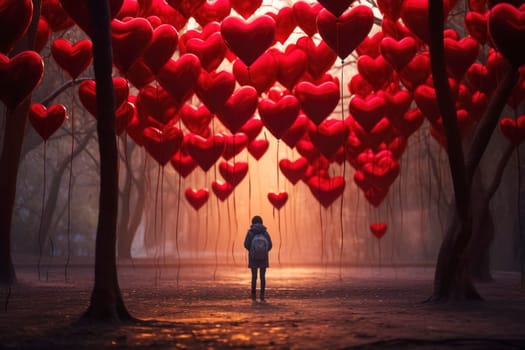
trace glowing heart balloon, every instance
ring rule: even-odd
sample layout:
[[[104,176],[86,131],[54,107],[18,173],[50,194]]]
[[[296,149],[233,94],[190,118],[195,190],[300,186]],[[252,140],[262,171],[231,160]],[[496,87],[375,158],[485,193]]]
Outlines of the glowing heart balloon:
[[[254,139],[248,144],[247,148],[249,153],[257,160],[258,160],[265,154],[269,147],[269,141],[265,139]]]
[[[47,109],[43,104],[35,103],[31,105],[28,118],[33,127],[38,133],[44,141],[47,141],[62,125],[66,118],[66,107],[61,104],[54,104]]]
[[[394,69],[399,72],[413,59],[418,49],[416,40],[412,37],[406,37],[400,40],[399,41],[393,38],[389,37],[384,37],[381,41],[380,46],[380,50],[385,60],[389,62]]]
[[[325,9],[320,11],[317,20],[317,25],[319,33],[323,39],[341,59],[345,59],[364,39],[368,34],[372,28],[374,20],[374,16],[370,7],[363,5],[359,5],[344,13],[339,17],[334,16],[331,12]]]
[[[413,33],[424,42],[428,44],[430,39],[428,15],[429,16],[428,1],[412,0],[404,0],[401,7],[400,16],[404,23],[410,30]],[[449,12],[453,6],[450,1],[445,0],[443,6],[444,15],[443,18],[447,18]]]
[[[180,148],[183,137],[182,131],[175,126],[171,125],[160,129],[153,127],[148,127],[143,130],[143,144],[148,153],[158,162],[160,166],[165,166]]]
[[[193,90],[201,73],[201,66],[198,57],[192,54],[185,54],[176,59],[170,59],[159,71],[157,75],[157,79],[159,83],[173,98],[176,103],[180,106],[190,98],[194,91]]]
[[[525,139],[525,116],[520,116],[515,120],[509,117],[505,117],[501,119],[499,125],[501,133],[513,144],[517,146],[522,143]]]
[[[359,57],[357,64],[357,68],[359,72],[363,77],[374,89],[376,91],[380,90],[385,87],[388,82],[392,79],[392,68],[390,64],[380,55],[375,58],[367,55],[363,55]]]
[[[293,125],[300,111],[300,105],[298,99],[293,95],[285,95],[277,101],[274,101],[270,99],[261,99],[258,106],[259,114],[266,128],[278,139]]]
[[[238,132],[232,135],[224,134],[224,139],[225,143],[223,152],[222,157],[227,160],[234,158],[238,154],[248,146],[249,140],[247,135],[241,132]]]
[[[256,110],[258,101],[258,95],[256,89],[250,86],[244,86],[236,90],[232,95],[217,112],[217,117],[226,128],[232,133],[237,133],[244,124],[252,117]]]
[[[254,117],[252,118],[251,118],[241,127],[240,132],[241,132],[247,135],[249,142],[250,142],[256,138],[259,134],[263,127],[263,124],[259,117]]]
[[[24,99],[28,97],[35,88],[40,82],[43,76],[44,64],[40,55],[33,51],[23,51],[11,58],[0,53],[0,99],[9,110],[14,110]]]
[[[34,50],[37,52],[41,52],[46,46],[51,36],[51,31],[49,26],[46,20],[42,17],[40,17],[38,23],[35,38]]]
[[[313,195],[319,202],[323,207],[327,208],[331,206],[335,200],[343,194],[345,187],[345,179],[341,176],[336,176],[329,178],[318,176],[313,176],[308,179],[307,183]]]
[[[153,32],[152,37],[142,56],[142,59],[152,72],[156,74],[170,59],[177,48],[178,40],[178,32],[171,24],[162,24],[155,28]]]
[[[204,171],[208,171],[222,155],[224,148],[224,136],[221,134],[216,134],[206,138],[193,134],[189,134],[186,145],[188,152],[192,157]]]
[[[294,15],[293,8],[284,6],[280,9],[277,14],[271,13],[266,14],[273,17],[276,23],[275,34],[275,40],[283,44],[289,37],[295,29],[297,25]]]
[[[515,67],[519,67],[525,63],[525,51],[521,45],[516,45],[516,43],[521,43],[525,38],[525,9],[519,9],[510,4],[504,3],[499,3],[490,10],[488,21],[488,29],[493,42],[498,49]]]
[[[311,141],[315,146],[327,159],[331,159],[335,154],[344,144],[348,135],[348,131],[347,127],[343,121],[339,119],[328,119],[323,121],[320,125],[310,130],[309,135]]]
[[[193,16],[197,22],[203,27],[211,22],[220,22],[230,14],[231,9],[230,0],[215,0],[213,1],[205,1],[203,5],[195,12]]]
[[[302,37],[297,40],[296,45],[306,53],[307,57],[307,70],[314,79],[318,79],[332,67],[337,58],[336,53],[322,40],[316,45],[310,37]]]
[[[96,118],[97,116],[96,88],[96,82],[93,80],[87,80],[80,83],[78,92],[80,100],[84,107]],[[126,79],[119,77],[113,78],[113,83],[115,98],[115,110],[128,99],[129,91],[129,87]]]
[[[262,2],[262,0],[230,0],[230,4],[232,9],[236,11],[239,14],[245,19],[247,19],[261,6]]]
[[[291,148],[295,147],[296,143],[304,136],[307,130],[309,123],[312,123],[306,115],[300,113],[297,117],[294,123],[283,133],[281,137],[284,142]]]
[[[114,19],[111,24],[111,30],[113,53],[113,58],[114,64],[122,74],[126,74],[131,66],[141,57],[146,48],[149,44],[153,35],[153,29],[149,21],[144,18],[137,17],[124,22],[117,19]]]
[[[294,185],[298,183],[298,182],[305,177],[306,172],[308,165],[308,161],[305,157],[301,157],[293,161],[285,158],[280,160],[278,164],[279,164],[279,168],[283,175]]]
[[[350,4],[354,2],[354,0],[318,0],[318,1],[323,7],[331,12],[334,16],[339,17],[347,10],[350,5]]]
[[[232,163],[225,161],[219,163],[219,171],[222,177],[235,188],[244,178],[248,172],[248,163],[244,162],[238,162]]]
[[[238,17],[230,16],[224,19],[221,24],[221,33],[223,38],[231,50],[248,66],[249,66],[264,52],[273,44],[275,37],[275,22],[270,16],[265,15],[257,17],[251,21],[247,22]]]
[[[284,53],[277,50],[273,52],[276,61],[277,71],[277,80],[285,87],[290,90],[292,90],[296,84],[305,73],[308,63],[308,58],[305,52],[295,45],[288,45]]]
[[[447,70],[452,77],[461,80],[461,79],[470,67],[477,59],[480,49],[478,42],[474,38],[466,37],[460,40],[456,40],[451,38],[444,38],[445,57]]]
[[[186,52],[195,54],[199,58],[202,67],[209,72],[213,71],[218,68],[218,67],[224,59],[227,49],[220,33],[218,32],[212,34],[205,39],[193,38],[188,40],[185,45]]]
[[[403,3],[403,0],[377,0],[377,5],[382,14],[386,17],[394,21],[397,21],[400,16],[402,3]]]
[[[19,40],[26,32],[32,19],[33,11],[33,2],[30,0],[4,0],[0,6],[0,23],[2,23],[2,29],[0,32],[0,52],[6,54],[10,52]]]
[[[293,11],[296,23],[303,31],[308,37],[312,37],[313,35],[317,33],[317,28],[316,23],[318,14],[323,8],[321,4],[314,2],[312,5],[304,1],[298,1],[293,4]]]
[[[233,92],[235,87],[235,78],[231,73],[226,71],[214,72],[207,73],[204,69],[200,74],[195,87],[195,93],[207,108],[214,113],[225,104]]]
[[[439,106],[437,102],[436,93],[434,88],[427,85],[420,85],[414,92],[414,100],[416,104],[421,111],[430,122],[434,122],[439,118],[441,114]]]
[[[47,0],[42,2],[41,7],[41,16],[45,19],[49,26],[52,32],[56,32],[61,31],[68,29],[74,25],[74,23],[67,13],[63,8],[59,0]]]
[[[177,120],[177,111],[179,110],[179,106],[173,99],[169,93],[160,86],[148,85],[141,89],[140,89],[135,102],[139,118],[145,123],[162,128],[162,126]]]
[[[193,106],[190,104],[186,104],[179,110],[179,115],[182,121],[188,130],[192,133],[207,137],[211,135],[210,125],[213,115],[204,105],[197,107]]]
[[[249,67],[244,64],[239,58],[233,64],[232,71],[236,79],[240,85],[249,85],[254,87],[260,95],[265,92],[272,86],[273,86],[277,79],[277,63],[274,55],[268,52],[265,52]]]
[[[198,165],[196,161],[184,150],[184,140],[182,146],[177,153],[173,156],[170,162],[174,169],[178,172],[181,177],[186,178]]]
[[[209,191],[206,189],[201,189],[187,188],[185,191],[185,196],[187,200],[190,204],[195,210],[199,210],[208,200],[209,196]]]
[[[381,222],[379,223],[374,223],[370,224],[370,230],[373,235],[379,240],[385,235],[387,230],[387,226],[385,223]]]
[[[92,28],[90,12],[88,4],[88,0],[59,0],[63,8],[73,20],[88,36],[92,36]],[[109,0],[110,10],[110,15],[113,19],[119,11],[122,6],[124,0]]]
[[[490,10],[485,13],[481,13],[470,11],[465,16],[465,26],[469,34],[481,44],[485,44],[487,40],[488,36],[488,15],[490,14]]]
[[[334,82],[327,82],[317,85],[306,81],[302,81],[297,84],[294,90],[294,95],[296,96],[300,103],[302,111],[317,125],[318,125],[327,117],[332,113],[339,102],[340,96],[339,86]]]
[[[269,201],[275,209],[280,210],[286,203],[288,199],[288,194],[286,191],[282,191],[277,193],[273,192],[268,192],[267,197]]]
[[[183,15],[184,17],[188,18],[194,15],[199,8],[207,1],[205,0],[167,0],[167,3],[170,5]]]
[[[73,44],[66,39],[62,38],[58,38],[53,43],[51,47],[51,54],[59,66],[68,73],[72,79],[76,79],[91,63],[93,57],[92,52],[92,45],[91,41],[87,39],[83,39]]]
[[[350,102],[349,108],[350,112],[355,120],[369,133],[379,121],[379,120],[385,116],[386,110],[386,106],[385,101],[383,97],[379,95],[370,95],[365,98],[361,98],[360,96],[354,96]]]
[[[228,198],[233,191],[234,190],[234,186],[227,182],[216,180],[212,182],[212,190],[219,200],[224,201]]]

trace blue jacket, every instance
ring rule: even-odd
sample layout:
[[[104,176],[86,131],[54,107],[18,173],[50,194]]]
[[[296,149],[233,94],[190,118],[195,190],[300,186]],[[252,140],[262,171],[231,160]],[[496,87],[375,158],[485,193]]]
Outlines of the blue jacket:
[[[252,224],[246,235],[244,243],[244,247],[250,252],[251,244],[253,239],[256,234],[263,234],[269,242],[268,251],[272,250],[272,241],[270,236],[266,228],[263,224],[255,223],[257,224]],[[267,255],[265,261],[253,261],[249,253],[249,261],[248,268],[260,268],[264,267],[265,268],[269,267],[269,260]]]

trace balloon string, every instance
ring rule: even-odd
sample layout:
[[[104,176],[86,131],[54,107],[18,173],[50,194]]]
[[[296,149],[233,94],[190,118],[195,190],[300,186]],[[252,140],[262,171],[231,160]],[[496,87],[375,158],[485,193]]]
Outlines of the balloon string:
[[[160,279],[160,271],[159,260],[158,243],[159,245],[158,238],[158,217],[157,212],[159,204],[159,198],[161,170],[161,166],[162,165],[158,164],[156,187],[154,206],[154,231],[155,251],[154,255],[155,269],[155,287],[157,287]]]
[[[278,258],[278,262],[280,266],[281,264],[281,258],[282,240],[281,221],[281,219],[280,210],[277,210],[278,220],[279,241]]]
[[[166,234],[165,219],[164,204],[165,200],[164,195],[164,167],[162,167],[161,172],[160,202],[160,216],[161,214],[160,221],[161,228],[162,246],[162,256],[163,264],[165,267],[166,263]]]
[[[357,256],[356,263],[358,267],[360,263],[360,249],[357,249],[358,235],[357,237],[358,227],[358,214],[360,203],[361,194],[358,188],[356,203],[354,213],[354,235],[353,233],[355,250],[357,252]]]
[[[227,201],[227,209],[228,223],[229,231],[231,231],[231,217],[230,206],[230,202],[228,198]],[[231,250],[232,256],[235,265],[234,245],[235,247],[235,237],[234,237]]]
[[[182,184],[182,177],[179,173],[178,181],[177,200],[176,218],[175,229],[175,245],[177,257],[177,276],[176,274],[177,288],[179,285],[180,269],[181,261],[181,257],[179,245],[179,226],[180,214],[181,198],[182,190],[181,192]]]
[[[46,189],[47,185],[46,174],[46,160],[47,146],[47,142],[48,141],[44,140],[43,151],[43,189],[41,207],[41,213],[38,231],[39,253],[38,261],[37,266],[38,276],[39,282],[41,279],[41,263],[43,251],[42,232],[43,220],[45,213],[45,207]]]
[[[378,252],[379,256],[378,254],[379,268],[383,267],[382,266],[382,259],[381,244],[380,239],[377,239],[378,247]]]
[[[217,231],[215,237],[215,267],[213,275],[213,279],[215,282],[216,278],[216,274],[218,269],[218,246],[220,230],[220,226],[221,222],[220,217],[219,202],[219,198],[216,199],[217,209],[217,215],[218,219],[217,224]]]
[[[71,254],[71,194],[72,190],[73,168],[73,155],[75,148],[75,137],[74,139],[75,128],[74,121],[75,123],[74,112],[74,95],[72,95],[71,108],[71,135],[70,164],[69,169],[68,190],[67,213],[67,254],[66,263],[64,269],[64,276],[66,283],[68,280],[68,270],[70,262]]]

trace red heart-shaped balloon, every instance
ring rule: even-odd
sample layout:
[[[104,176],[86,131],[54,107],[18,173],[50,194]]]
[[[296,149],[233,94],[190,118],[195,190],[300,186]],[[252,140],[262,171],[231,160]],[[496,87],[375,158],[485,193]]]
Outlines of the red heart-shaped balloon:
[[[277,14],[271,13],[266,14],[270,16],[275,20],[276,24],[275,31],[275,40],[283,44],[289,37],[295,29],[297,25],[294,15],[293,8],[288,6],[285,6],[280,9]]]
[[[430,74],[430,59],[428,55],[422,54],[417,54],[400,72],[400,79],[404,86],[409,90],[414,90],[418,86],[426,81]]]
[[[339,86],[334,82],[326,82],[319,85],[304,81],[297,84],[294,90],[294,94],[300,102],[301,108],[306,115],[317,125],[318,125],[327,117],[332,113],[339,102],[340,96]]]
[[[225,145],[224,150],[222,155],[224,159],[228,160],[232,158],[241,152],[249,144],[248,136],[241,132],[239,132],[233,135],[224,134]]]
[[[52,32],[64,31],[64,30],[68,29],[74,25],[74,23],[67,13],[63,8],[59,0],[47,0],[41,3],[41,16],[45,19],[49,26]]]
[[[371,223],[370,226],[370,230],[371,232],[378,240],[382,238],[385,234],[387,230],[387,226],[385,223],[381,222],[382,223]]]
[[[235,88],[235,81],[234,77],[231,73],[226,71],[214,72],[209,73],[204,70],[202,70],[195,87],[195,93],[207,108],[213,113],[214,113],[229,99]]]
[[[206,1],[207,0],[167,0],[167,3],[170,5],[183,15],[184,17],[189,18],[193,16],[197,11]]]
[[[178,60],[171,59],[160,69],[157,78],[159,83],[174,99],[179,106],[183,104],[193,94],[193,90],[200,75],[201,67],[198,57],[192,54],[184,54],[177,59]]]
[[[261,140],[254,139],[248,144],[247,148],[249,153],[257,160],[258,160],[265,154],[269,147],[269,141],[265,139],[259,139]]]
[[[329,161],[344,144],[348,136],[349,131],[345,123],[339,119],[326,119],[318,126],[310,130],[309,135],[311,141],[315,146]]]
[[[337,198],[343,194],[345,187],[345,179],[341,176],[336,176],[329,178],[318,176],[313,176],[308,179],[307,183],[311,191],[311,192],[323,207],[328,208]]]
[[[233,191],[234,190],[234,186],[227,182],[219,181],[218,182],[217,180],[212,182],[212,189],[214,193],[221,201],[225,201]]]
[[[210,123],[214,115],[203,105],[199,107],[196,107],[190,104],[186,104],[180,109],[179,114],[181,119],[190,132],[196,134],[206,137],[210,136],[211,132],[210,127]]]
[[[363,56],[364,55],[369,56],[372,58],[377,58],[380,54],[380,41],[384,38],[384,34],[382,31],[378,31],[374,35],[365,37],[361,43],[356,47],[356,51],[359,56]]]
[[[59,66],[69,74],[72,79],[76,79],[90,64],[92,60],[92,44],[90,40],[86,39],[80,40],[74,44],[71,44],[66,38],[58,38],[53,43],[51,47],[51,52],[53,57]]]
[[[170,161],[173,167],[179,174],[181,177],[185,178],[198,166],[197,162],[184,150],[185,143],[184,139],[181,147],[178,152],[174,155]]]
[[[515,67],[519,67],[525,63],[525,50],[521,45],[517,45],[525,40],[525,9],[521,8],[517,8],[510,4],[506,3],[499,3],[490,10],[488,21],[488,29],[493,42],[498,49]]]
[[[374,155],[373,158],[362,167],[363,172],[374,186],[379,187],[388,188],[395,180],[399,174],[399,164],[394,157],[390,155],[392,153],[384,153],[389,155],[384,155],[380,152]]]
[[[361,74],[357,73],[353,75],[348,84],[348,88],[349,92],[353,95],[357,95],[363,97],[363,98],[373,93],[374,88],[365,80]]]
[[[306,115],[300,113],[297,117],[294,123],[283,133],[281,137],[284,142],[291,148],[295,147],[296,143],[305,135],[309,123],[312,123]]]
[[[90,10],[88,4],[88,0],[59,0],[63,8],[73,20],[88,36],[92,36],[92,26],[91,21]],[[109,0],[110,14],[111,18],[114,18],[119,11],[123,4],[124,0]]]
[[[319,33],[323,39],[342,60],[343,60],[365,39],[372,28],[374,20],[374,16],[370,7],[363,5],[357,5],[339,17],[334,16],[331,12],[325,9],[320,11],[317,20],[317,25]]]
[[[293,13],[297,24],[303,31],[308,37],[312,37],[313,35],[317,33],[317,28],[316,23],[319,12],[323,9],[322,5],[316,2],[312,3],[311,5],[304,1],[298,1],[293,4]]]
[[[467,71],[471,65],[475,62],[478,57],[479,51],[480,49],[477,40],[470,37],[466,37],[460,40],[456,40],[451,38],[445,38],[444,41],[445,55],[447,70],[450,75],[459,80],[460,80]]]
[[[212,22],[220,22],[226,17],[230,14],[231,9],[230,0],[215,0],[213,1],[205,1],[203,5],[197,10],[193,16],[197,22],[203,27]]]
[[[146,48],[143,54],[142,59],[152,72],[155,74],[168,62],[177,48],[178,40],[178,34],[176,28],[169,24],[162,24],[154,29],[149,45]]]
[[[465,16],[465,26],[469,34],[481,44],[485,44],[487,40],[488,34],[488,17],[490,10],[485,13],[481,13],[470,11]]]
[[[165,166],[180,148],[183,138],[182,132],[177,126],[169,125],[161,129],[163,130],[153,127],[148,127],[143,130],[143,144],[147,152],[158,162],[160,166]]]
[[[349,109],[350,112],[354,118],[365,130],[365,131],[370,132],[379,121],[385,116],[386,110],[386,106],[384,98],[379,95],[370,95],[365,98],[361,98],[360,96],[354,96],[350,102]]]
[[[28,96],[41,81],[43,74],[44,64],[40,55],[33,51],[23,51],[11,58],[0,53],[0,99],[8,109],[13,110]]]
[[[398,41],[396,39],[389,37],[384,37],[381,41],[380,45],[380,49],[381,53],[385,59],[389,62],[396,71],[400,71],[413,59],[418,49],[416,40],[411,37],[406,37]]]
[[[222,161],[219,165],[219,171],[222,177],[229,183],[234,187],[235,187],[243,180],[246,175],[248,171],[248,163],[244,162],[239,162],[231,163],[226,161]]]
[[[245,19],[247,19],[261,6],[262,2],[262,0],[230,0],[230,4],[232,9],[236,11],[239,14]]]
[[[153,35],[153,29],[150,22],[147,19],[138,17],[129,20],[125,22],[115,19],[111,22],[111,30],[114,65],[118,68],[121,73],[125,75],[129,69],[142,55],[149,44]]]
[[[517,146],[522,143],[525,139],[525,116],[521,115],[515,120],[511,118],[507,117],[502,118],[499,124],[501,133],[513,144]]]
[[[277,101],[274,101],[270,99],[262,99],[259,103],[258,110],[265,127],[278,139],[290,128],[295,121],[300,111],[300,107],[298,99],[293,95],[285,95]]]
[[[201,189],[187,188],[185,191],[185,196],[187,200],[190,204],[195,210],[199,210],[208,200],[209,196],[209,191],[206,189]]]
[[[283,174],[293,185],[297,184],[300,180],[304,178],[308,165],[308,160],[304,157],[300,157],[293,161],[285,158],[280,160],[278,164],[280,169]]]
[[[257,117],[252,117],[254,118],[251,118],[241,127],[240,132],[241,132],[247,135],[249,142],[250,142],[256,138],[259,134],[262,129],[263,125],[262,121]]]
[[[382,14],[386,17],[393,21],[397,21],[400,16],[402,3],[403,3],[403,0],[377,0],[377,5]]]
[[[38,23],[36,32],[35,37],[34,50],[37,52],[41,52],[46,46],[51,36],[51,31],[49,26],[47,22],[44,17],[40,17]]]
[[[155,76],[149,68],[144,62],[143,60],[139,59],[131,66],[125,75],[129,82],[131,84],[138,89],[140,89],[149,84],[155,80]]]
[[[329,0],[318,0],[318,1],[323,7],[331,12],[334,16],[339,17],[347,10],[350,5],[355,0],[335,0],[337,1]]]
[[[413,100],[411,93],[406,90],[400,90],[394,93],[390,93],[386,92],[382,94],[386,103],[386,116],[394,123],[401,118],[408,110]]]
[[[249,67],[244,64],[239,58],[233,64],[232,71],[237,81],[242,85],[250,85],[254,87],[260,95],[265,92],[275,83],[277,76],[277,69],[275,57],[268,52],[265,52]]]
[[[224,59],[227,49],[226,45],[223,40],[221,35],[219,32],[215,32],[205,39],[195,38],[191,38],[186,42],[185,47],[186,52],[195,54],[199,58],[202,67],[209,72],[213,71],[218,68],[218,67]]]
[[[296,84],[305,73],[308,63],[308,57],[304,51],[295,45],[291,44],[287,46],[285,53],[275,50],[273,53],[276,61],[277,69],[277,80],[285,87],[290,90],[292,90]]]
[[[80,100],[82,104],[96,119],[97,113],[96,84],[95,80],[84,80],[79,86],[78,92]],[[115,99],[115,110],[119,108],[124,102],[128,100],[129,88],[127,80],[118,76],[113,79],[113,84]]]
[[[173,25],[177,30],[181,30],[186,24],[189,18],[184,17],[180,12],[176,10],[165,1],[167,0],[140,0],[139,10],[136,16],[140,16],[146,18],[153,16],[159,17],[161,23]]]
[[[413,0],[403,0],[400,16],[404,23],[410,30],[414,34],[425,43],[428,44],[430,40],[429,25],[429,10],[427,1]],[[451,8],[450,1],[445,0],[443,6],[443,18],[446,19]]]
[[[310,37],[302,37],[297,40],[297,47],[301,48],[307,55],[307,69],[313,78],[314,79],[318,79],[332,67],[337,57],[336,53],[323,41],[320,41],[317,46]]]
[[[224,136],[221,134],[216,134],[207,138],[194,134],[189,134],[187,141],[187,151],[204,171],[208,171],[222,155],[224,148]]]
[[[137,95],[136,102],[137,111],[141,121],[147,124],[151,124],[160,128],[167,124],[177,121],[177,111],[179,110],[179,106],[175,102],[169,93],[160,86],[148,85],[141,89]]]
[[[414,100],[416,104],[421,111],[424,115],[430,122],[434,122],[440,117],[441,113],[436,97],[436,93],[434,88],[425,84],[419,86],[414,92]]]
[[[272,192],[268,192],[267,197],[270,202],[275,209],[280,210],[286,203],[288,199],[288,193],[284,191],[277,193]]]
[[[270,16],[265,15],[257,17],[251,21],[247,22],[238,17],[230,16],[225,18],[221,24],[221,33],[223,38],[231,50],[248,66],[249,66],[264,52],[273,44],[275,36],[275,21]]]
[[[365,55],[359,57],[357,64],[358,71],[369,84],[377,91],[385,87],[387,83],[391,81],[392,77],[392,68],[390,64],[380,55],[375,58]]]
[[[308,159],[309,162],[313,162],[319,158],[320,158],[321,154],[317,148],[315,146],[310,140],[309,138],[303,138],[298,141],[295,146],[296,149],[300,155]]]
[[[257,91],[251,86],[244,86],[236,90],[232,95],[217,112],[217,117],[226,128],[232,133],[237,133],[240,129],[253,115],[257,107],[258,99]]]
[[[19,40],[26,32],[32,19],[33,11],[33,2],[30,0],[4,0],[0,6],[0,23],[2,23],[2,29],[0,32],[0,52],[6,54],[10,52]]]
[[[129,124],[133,118],[135,114],[135,106],[129,102],[125,102],[116,109],[115,114],[115,132],[117,136],[120,136],[127,128]]]
[[[66,119],[66,107],[61,104],[55,104],[47,108],[43,105],[38,103],[33,103],[30,108],[28,118],[33,127],[38,133],[44,141],[47,141],[51,135],[57,131]]]

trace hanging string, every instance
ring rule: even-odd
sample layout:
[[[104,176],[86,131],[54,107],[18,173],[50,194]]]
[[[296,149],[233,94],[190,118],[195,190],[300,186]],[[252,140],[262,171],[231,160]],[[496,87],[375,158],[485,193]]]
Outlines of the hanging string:
[[[43,187],[41,207],[41,212],[38,233],[39,251],[39,255],[37,265],[38,276],[39,282],[41,279],[41,263],[43,251],[42,232],[43,220],[45,213],[45,203],[47,183],[46,174],[47,142],[48,141],[44,140],[43,151]],[[50,220],[50,218],[47,219]]]
[[[155,246],[154,253],[155,275],[155,287],[158,287],[158,283],[160,282],[160,271],[159,256],[158,227],[158,215],[157,215],[159,203],[160,180],[161,174],[161,166],[162,165],[158,164],[157,171],[157,175],[156,188],[154,204],[154,236]]]
[[[75,108],[74,99],[74,95],[72,95],[71,110],[71,142],[70,157],[69,178],[68,182],[67,217],[67,254],[66,263],[64,269],[64,273],[65,281],[68,282],[68,270],[70,262],[71,254],[71,197],[72,189],[73,167],[73,155],[75,147],[75,140],[74,136],[75,132],[75,127],[74,123],[75,121],[74,114]]]
[[[179,245],[179,223],[180,217],[181,195],[182,181],[182,177],[179,173],[178,181],[177,200],[176,218],[175,227],[175,245],[177,257],[177,271],[176,276],[177,288],[179,285],[180,272],[181,264],[181,257]]]
[[[342,280],[343,257],[344,243],[344,221],[343,217],[344,201],[344,192],[341,196],[340,205],[340,240],[339,263],[339,279]],[[341,59],[341,79],[340,83],[341,103],[341,121],[344,122],[344,68],[344,59]],[[343,144],[343,163],[342,176],[344,181],[346,181],[346,141]]]

